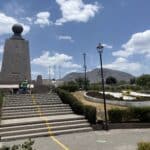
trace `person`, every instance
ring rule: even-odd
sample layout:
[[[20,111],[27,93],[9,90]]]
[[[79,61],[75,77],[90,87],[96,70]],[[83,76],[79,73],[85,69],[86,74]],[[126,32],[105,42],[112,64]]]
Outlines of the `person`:
[[[22,90],[23,95],[24,94],[28,93],[27,92],[28,81],[26,79],[21,83],[20,87]]]

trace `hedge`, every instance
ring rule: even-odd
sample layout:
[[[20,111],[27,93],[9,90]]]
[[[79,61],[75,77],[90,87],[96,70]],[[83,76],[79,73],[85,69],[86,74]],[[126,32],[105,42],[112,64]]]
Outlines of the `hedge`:
[[[138,144],[138,150],[150,150],[150,142],[141,142],[139,143]]]
[[[136,119],[140,121],[141,122],[150,122],[150,107],[129,107],[131,108],[124,109],[120,109],[116,108],[108,110],[108,114],[110,122],[114,123],[121,122],[127,122],[133,119]]]
[[[123,122],[127,121],[129,117],[127,116],[130,116],[129,111],[127,109],[123,109],[115,108],[114,109],[108,110],[108,113],[109,119],[112,123]]]
[[[58,88],[57,90],[56,88],[56,91],[59,96],[63,102],[63,103],[68,104],[70,105],[73,111],[77,114],[81,115],[85,115],[85,116],[88,120],[90,123],[95,124],[96,122],[96,108],[92,106],[89,106],[85,105],[81,102],[76,99],[73,95],[66,91]]]

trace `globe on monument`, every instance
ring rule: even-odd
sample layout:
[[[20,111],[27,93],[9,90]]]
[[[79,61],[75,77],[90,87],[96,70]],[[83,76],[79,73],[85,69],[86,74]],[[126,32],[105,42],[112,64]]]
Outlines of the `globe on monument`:
[[[12,32],[13,30],[14,34],[21,34],[23,32],[23,28],[22,25],[18,24],[14,24],[12,27]]]

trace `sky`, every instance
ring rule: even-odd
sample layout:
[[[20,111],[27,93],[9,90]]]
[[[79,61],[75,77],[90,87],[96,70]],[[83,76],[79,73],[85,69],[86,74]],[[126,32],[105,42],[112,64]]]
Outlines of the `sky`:
[[[54,78],[60,78],[70,72],[83,72],[83,53],[86,53],[87,68],[89,71],[95,68],[99,67],[99,56],[96,48],[99,42],[104,45],[103,54],[103,67],[123,71],[138,76],[144,74],[150,74],[150,8],[149,10],[150,0],[32,0],[28,1],[22,0],[0,0],[0,62],[2,63],[5,40],[13,35],[11,29],[12,25],[17,23],[22,24],[24,28],[23,37],[29,41],[32,78],[34,79],[39,74],[43,76],[43,78]]]

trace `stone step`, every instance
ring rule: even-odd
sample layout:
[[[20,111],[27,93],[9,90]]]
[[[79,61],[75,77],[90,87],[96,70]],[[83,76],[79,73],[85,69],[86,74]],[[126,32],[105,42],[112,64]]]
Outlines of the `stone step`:
[[[27,134],[37,133],[44,132],[48,132],[48,127],[45,125],[44,127],[34,128],[28,129],[24,129],[11,131],[1,132],[0,135],[1,137],[6,136],[22,135]],[[88,127],[91,126],[87,123],[84,123],[80,124],[74,124],[55,126],[50,126],[50,132],[61,130],[65,130],[69,129],[80,128]]]
[[[33,103],[15,103],[17,104],[13,103],[8,103],[10,104],[6,104],[2,105],[5,107],[14,106],[24,106],[33,105]],[[61,104],[63,102],[36,102],[37,105],[41,105],[44,104],[42,105],[47,104],[52,104],[50,105],[55,104]]]
[[[3,106],[2,108],[2,112],[3,110],[7,110],[20,109],[26,109],[33,108],[37,108],[37,106],[33,105],[28,105],[24,106]],[[43,105],[45,104],[39,105],[37,105],[41,108],[46,108],[53,107],[57,107],[70,106],[67,104],[62,104],[64,103],[60,104],[48,104],[50,105],[47,104]]]
[[[12,106],[18,106],[16,105],[20,106],[21,104],[25,106],[30,105],[35,105],[31,102],[27,103],[29,102],[25,102],[23,103],[6,103],[8,104],[4,103],[3,105],[4,107],[7,106],[5,107]],[[54,101],[50,102],[36,102],[36,104],[61,104],[63,102],[57,101]]]
[[[10,101],[16,101],[21,100],[19,101],[24,100],[26,99],[27,100],[32,100],[32,98],[30,97],[23,98],[25,97],[16,98],[12,97],[12,98],[5,97],[5,100]],[[40,98],[38,97],[34,99],[39,100],[46,100],[44,99],[50,100],[54,99],[55,100],[59,100],[57,99],[61,100],[60,99],[59,97],[45,97],[41,98],[43,97]]]
[[[1,118],[2,120],[11,119],[23,118],[34,117],[40,116],[40,114],[36,113],[35,114],[31,114],[21,115],[17,114],[19,115],[9,116],[2,116]],[[72,112],[74,111],[67,111],[65,112],[59,112],[47,113],[43,113],[44,116],[59,115],[70,114],[74,113]]]
[[[14,101],[7,102],[9,101],[4,101],[4,104],[14,104],[27,103],[33,103],[33,101],[29,100],[31,101],[26,100],[28,101],[20,101],[12,102]],[[41,103],[54,102],[63,102],[60,100],[42,100],[38,101],[36,100],[37,103],[43,102]]]
[[[29,129],[38,128],[45,127],[45,123],[43,122],[41,123],[30,124],[22,125],[8,126],[0,127],[0,134],[4,132],[6,132],[18,130],[22,130],[27,129],[25,130]],[[87,120],[86,121],[83,117],[82,119],[70,120],[65,120],[52,122],[48,122],[47,125],[52,126],[59,126],[64,125],[75,124],[79,124],[88,123]]]
[[[32,114],[35,114],[39,112],[36,110],[32,110],[34,111],[26,111],[22,112],[24,111],[20,112],[2,112],[2,116],[15,116],[19,114],[20,115],[25,115],[30,114],[28,115]],[[57,112],[61,112],[68,111],[72,111],[72,109],[70,108],[63,109],[59,108],[60,109],[46,110],[41,110],[42,113]]]
[[[7,110],[3,110],[2,112],[3,114],[8,113],[14,113],[27,112],[31,111],[32,112],[37,111],[37,107],[33,108],[29,108],[23,109],[14,109],[10,110],[12,109]],[[50,106],[51,107],[48,107],[44,108],[46,107],[42,108],[44,107],[39,107],[41,111],[49,110],[53,110],[66,109],[72,109],[68,106],[62,106],[58,107],[60,106],[56,107]]]
[[[30,118],[26,118],[14,119],[2,120],[0,127],[2,128],[5,127],[10,127],[23,125],[27,125],[43,123],[46,121],[39,117],[32,117]],[[78,120],[85,119],[85,117],[80,115],[70,114],[65,114],[65,115],[49,116],[45,117],[47,118],[47,122],[49,123],[58,122],[65,121],[69,121]]]
[[[18,96],[13,95],[11,96],[5,96],[5,99],[9,100],[12,99],[12,100],[17,99],[32,99],[32,98],[31,94],[30,96],[22,96],[24,95]],[[53,99],[57,98],[55,99],[60,99],[59,96],[49,96],[51,95],[45,96],[38,96],[34,95],[35,98],[38,99],[51,99],[55,98]]]
[[[1,141],[4,142],[15,140],[20,139],[32,138],[41,137],[50,136],[48,132],[47,131],[45,132],[41,132],[29,134],[31,133],[28,134],[22,135],[17,135],[7,136],[1,137]],[[82,128],[77,128],[69,129],[61,130],[53,131],[53,134],[52,132],[51,136],[65,134],[74,133],[81,132],[85,132],[92,131],[92,128],[90,127],[84,127]]]

